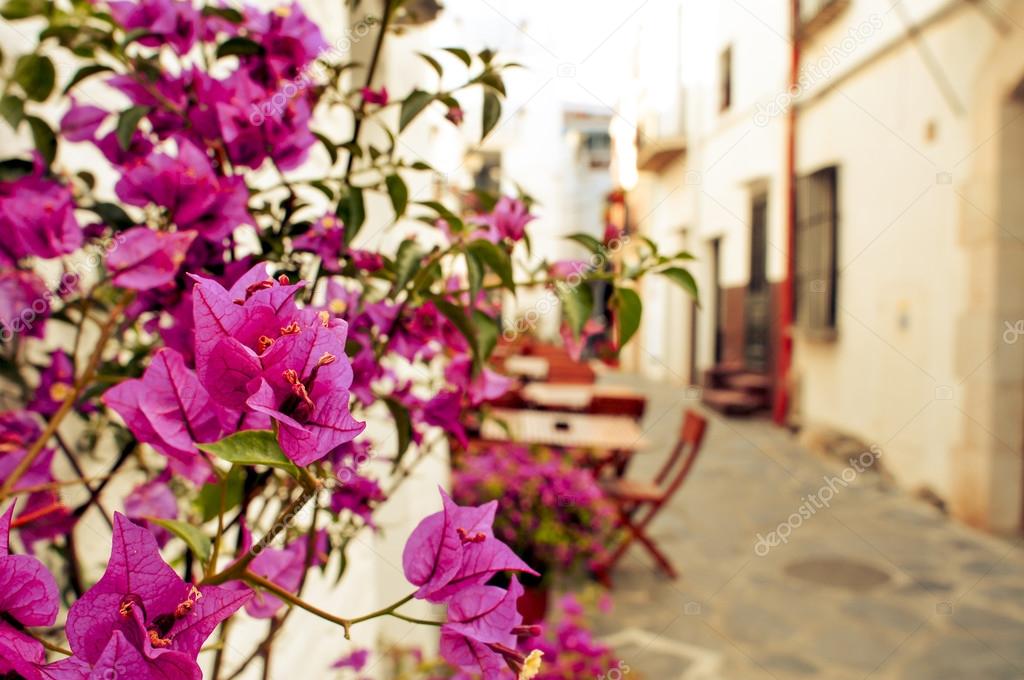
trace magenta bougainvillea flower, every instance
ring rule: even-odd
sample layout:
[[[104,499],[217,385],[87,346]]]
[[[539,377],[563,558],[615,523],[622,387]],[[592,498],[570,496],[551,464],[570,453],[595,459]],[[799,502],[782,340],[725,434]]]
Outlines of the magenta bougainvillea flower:
[[[281,4],[268,13],[249,6],[245,13],[245,27],[250,38],[259,43],[264,50],[263,54],[243,59],[243,66],[254,80],[273,90],[282,80],[294,80],[300,77],[304,68],[330,47],[317,25],[304,12],[298,3]]]
[[[214,281],[198,278],[193,292],[196,335],[196,362],[199,377],[214,399],[227,408],[245,410],[267,416],[278,423],[278,438],[285,455],[301,466],[322,458],[338,446],[354,439],[366,426],[350,416],[348,391],[352,381],[352,369],[345,352],[348,324],[323,310],[299,309],[292,298],[299,286],[267,277],[265,265],[258,265],[227,291]]]
[[[442,488],[443,510],[427,517],[416,527],[406,544],[403,554],[403,570],[408,581],[420,587],[415,597],[433,602],[443,602],[462,590],[471,586],[484,584],[497,573],[507,571],[539,575],[494,536],[492,527],[497,506],[496,501],[475,507],[459,507]]]
[[[349,668],[357,672],[363,670],[368,660],[369,654],[369,650],[365,649],[358,649],[337,660],[330,668],[339,669]]]
[[[495,242],[506,239],[516,242],[524,238],[526,225],[536,218],[531,214],[523,201],[507,196],[502,196],[490,213],[476,217],[476,222],[488,228],[487,237]]]
[[[40,379],[32,401],[28,405],[28,409],[47,417],[53,414],[72,391],[75,380],[73,363],[68,353],[61,350],[52,352],[49,356],[49,362],[40,372]]]
[[[465,394],[471,406],[477,406],[484,402],[499,398],[510,390],[515,381],[509,377],[498,373],[485,367],[474,375],[472,361],[468,355],[454,358],[445,370],[445,377],[448,383],[462,390]]]
[[[66,140],[76,142],[92,140],[98,128],[109,115],[108,111],[93,105],[84,105],[72,100],[72,105],[62,118],[60,122],[61,133]]]
[[[125,381],[108,390],[103,396],[104,403],[118,413],[138,440],[148,444],[169,458],[172,469],[182,475],[200,483],[209,478],[211,471],[207,462],[201,457],[195,444],[216,441],[225,431],[225,423],[231,423],[232,415],[212,402],[209,394],[177,351],[165,348],[157,352],[142,378]]]
[[[507,590],[495,586],[477,585],[466,588],[454,595],[448,603],[448,619],[441,629],[440,652],[447,662],[467,672],[480,672],[482,680],[502,680],[508,678],[507,669],[511,669],[519,679],[527,658],[516,647],[522,619],[516,608],[517,601],[524,591],[517,579],[513,577]]]
[[[172,538],[171,532],[161,526],[148,522],[146,518],[167,519],[177,519],[179,512],[177,500],[168,483],[170,479],[170,470],[166,469],[162,474],[150,481],[138,485],[129,492],[124,501],[125,514],[130,519],[152,532],[161,548]]]
[[[146,290],[162,286],[173,282],[185,258],[186,252],[197,235],[196,231],[160,232],[144,227],[135,227],[124,232],[122,241],[107,255],[107,264],[116,285],[135,290]]]
[[[248,602],[254,594],[249,590],[236,590],[212,586],[196,586],[185,582],[162,560],[156,540],[151,533],[133,523],[120,513],[115,513],[113,540],[110,557],[103,577],[72,606],[68,615],[66,630],[73,657],[53,666],[69,673],[63,677],[106,677],[101,674],[109,669],[130,668],[131,672],[122,676],[140,680],[165,680],[169,678],[200,680],[202,675],[196,659],[203,644],[218,624]],[[75,676],[70,673],[90,668],[93,676]]]
[[[262,548],[258,554],[249,565],[249,570],[290,592],[296,592],[299,588],[306,570],[308,535],[303,535],[294,540],[283,549],[271,548]],[[252,617],[262,619],[273,617],[284,604],[277,596],[264,591],[258,591],[245,605],[246,612]],[[321,531],[316,534],[310,566],[317,567],[325,563],[329,549],[327,531]],[[252,548],[251,533],[244,527],[243,536],[242,552],[246,552]]]
[[[567,324],[563,325],[560,332],[567,352],[573,360],[578,362],[581,360],[583,351],[591,339],[599,336],[607,331],[608,327],[606,322],[596,319],[589,319],[585,322],[578,337]]]
[[[9,538],[14,508],[13,502],[0,518],[0,677],[20,677],[30,680],[40,678],[38,666],[45,663],[45,649],[39,641],[23,632],[25,626],[51,626],[55,622],[59,607],[59,592],[53,577],[40,561],[29,555],[10,555]]]
[[[119,198],[130,205],[140,206],[155,205],[167,210],[170,218],[181,230],[193,229],[210,239],[220,239],[242,224],[252,224],[252,219],[245,208],[248,199],[244,183],[240,178],[221,178],[214,173],[209,157],[190,141],[179,139],[177,157],[172,157],[160,151],[150,152],[142,162],[130,165],[116,185],[115,189]]]
[[[51,258],[73,252],[83,244],[82,230],[74,214],[74,199],[68,188],[43,176],[44,168],[41,159],[37,156],[34,171],[12,182],[0,182],[0,263],[12,267],[19,259],[31,256],[43,258]]]
[[[269,156],[281,170],[294,169],[303,163],[316,139],[309,129],[311,113],[309,101],[303,96],[278,98],[243,72],[235,72],[226,79],[210,84],[211,99],[214,103],[216,133],[223,141],[233,164],[258,169]]]
[[[370,479],[358,474],[355,470],[345,468],[335,475],[340,479],[345,479],[332,491],[330,507],[332,513],[338,514],[346,509],[361,518],[367,525],[374,526],[372,515],[373,510],[376,505],[386,500],[386,496],[377,481]]]
[[[52,465],[55,453],[54,449],[43,449],[13,487],[17,490],[36,489],[30,492],[14,523],[26,548],[31,551],[35,542],[66,533],[76,521],[54,488],[44,488],[55,481],[52,471]],[[0,482],[6,480],[25,457],[27,448],[40,436],[41,431],[35,419],[26,411],[14,411],[0,414]]]
[[[387,105],[389,98],[389,94],[386,87],[382,87],[378,89],[374,89],[367,87],[363,87],[360,91],[361,97],[365,103],[381,106]]]
[[[191,3],[178,0],[134,0],[130,1],[112,1],[108,3],[112,15],[126,29],[146,29],[146,34],[138,40],[141,44],[151,47],[158,47],[165,43],[171,45],[179,55],[187,53],[195,41],[199,13],[194,9]]]
[[[317,220],[307,232],[293,239],[293,246],[295,250],[316,253],[322,260],[324,268],[327,272],[335,273],[339,271],[338,262],[339,257],[344,250],[344,225],[336,216],[329,214]]]
[[[30,337],[42,337],[45,323],[50,313],[50,302],[51,294],[42,280],[31,272],[11,268],[0,272],[0,340],[9,341],[15,334]],[[0,264],[4,256],[0,251]]]

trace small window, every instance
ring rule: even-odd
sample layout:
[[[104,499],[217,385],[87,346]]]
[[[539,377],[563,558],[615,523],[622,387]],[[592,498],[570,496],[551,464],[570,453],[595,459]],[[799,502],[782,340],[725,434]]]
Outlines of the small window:
[[[796,264],[795,292],[797,325],[806,331],[809,337],[820,339],[831,339],[835,337],[837,300],[836,294],[837,274],[837,228],[838,224],[837,179],[837,167],[828,167],[799,179],[797,185]]]
[[[720,56],[719,72],[720,78],[720,97],[719,104],[720,111],[724,112],[730,108],[732,101],[732,46],[724,48]]]

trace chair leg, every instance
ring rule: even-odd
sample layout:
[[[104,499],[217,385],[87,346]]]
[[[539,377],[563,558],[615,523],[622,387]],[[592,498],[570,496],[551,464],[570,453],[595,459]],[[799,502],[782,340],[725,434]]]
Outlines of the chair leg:
[[[648,551],[654,559],[661,570],[670,578],[674,580],[678,578],[678,573],[668,558],[646,533],[646,528],[653,518],[658,508],[653,506],[640,521],[634,521],[633,517],[639,508],[635,507],[628,510],[619,506],[620,525],[629,531],[629,535],[614,553],[609,561],[609,568],[619,560],[634,540],[639,541]]]
[[[665,572],[668,577],[674,580],[678,578],[678,573],[668,558],[656,545],[643,530],[638,529],[635,534],[638,541],[645,546],[657,563],[660,568]]]

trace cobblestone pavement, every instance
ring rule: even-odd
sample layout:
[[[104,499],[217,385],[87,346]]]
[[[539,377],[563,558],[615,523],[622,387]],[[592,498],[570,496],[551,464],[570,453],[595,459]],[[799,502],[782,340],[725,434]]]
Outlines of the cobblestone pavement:
[[[642,547],[635,543],[614,573],[614,610],[596,621],[599,633],[612,641],[630,673],[614,670],[607,678],[634,677],[646,680],[741,680],[807,678],[834,680],[1007,680],[1024,678],[1024,543],[987,536],[950,520],[932,507],[885,483],[869,468],[859,472],[842,463],[820,459],[799,446],[792,434],[764,420],[725,419],[712,413],[703,452],[688,482],[655,523],[652,532],[682,573],[675,582],[660,574]],[[634,460],[629,476],[650,477],[674,440],[684,408],[700,408],[692,390],[642,383],[650,398],[644,424],[653,446]],[[771,544],[771,531],[787,535]]]

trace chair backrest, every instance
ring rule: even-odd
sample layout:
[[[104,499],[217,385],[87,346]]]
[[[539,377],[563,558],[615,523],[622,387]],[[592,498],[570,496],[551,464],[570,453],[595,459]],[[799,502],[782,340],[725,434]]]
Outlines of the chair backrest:
[[[680,487],[689,474],[700,451],[707,424],[706,418],[691,410],[685,411],[678,441],[668,459],[656,477],[655,482],[664,492],[666,500]]]
[[[587,412],[598,415],[624,415],[632,417],[638,420],[642,418],[646,407],[646,399],[641,396],[609,395],[596,395],[591,399]]]

